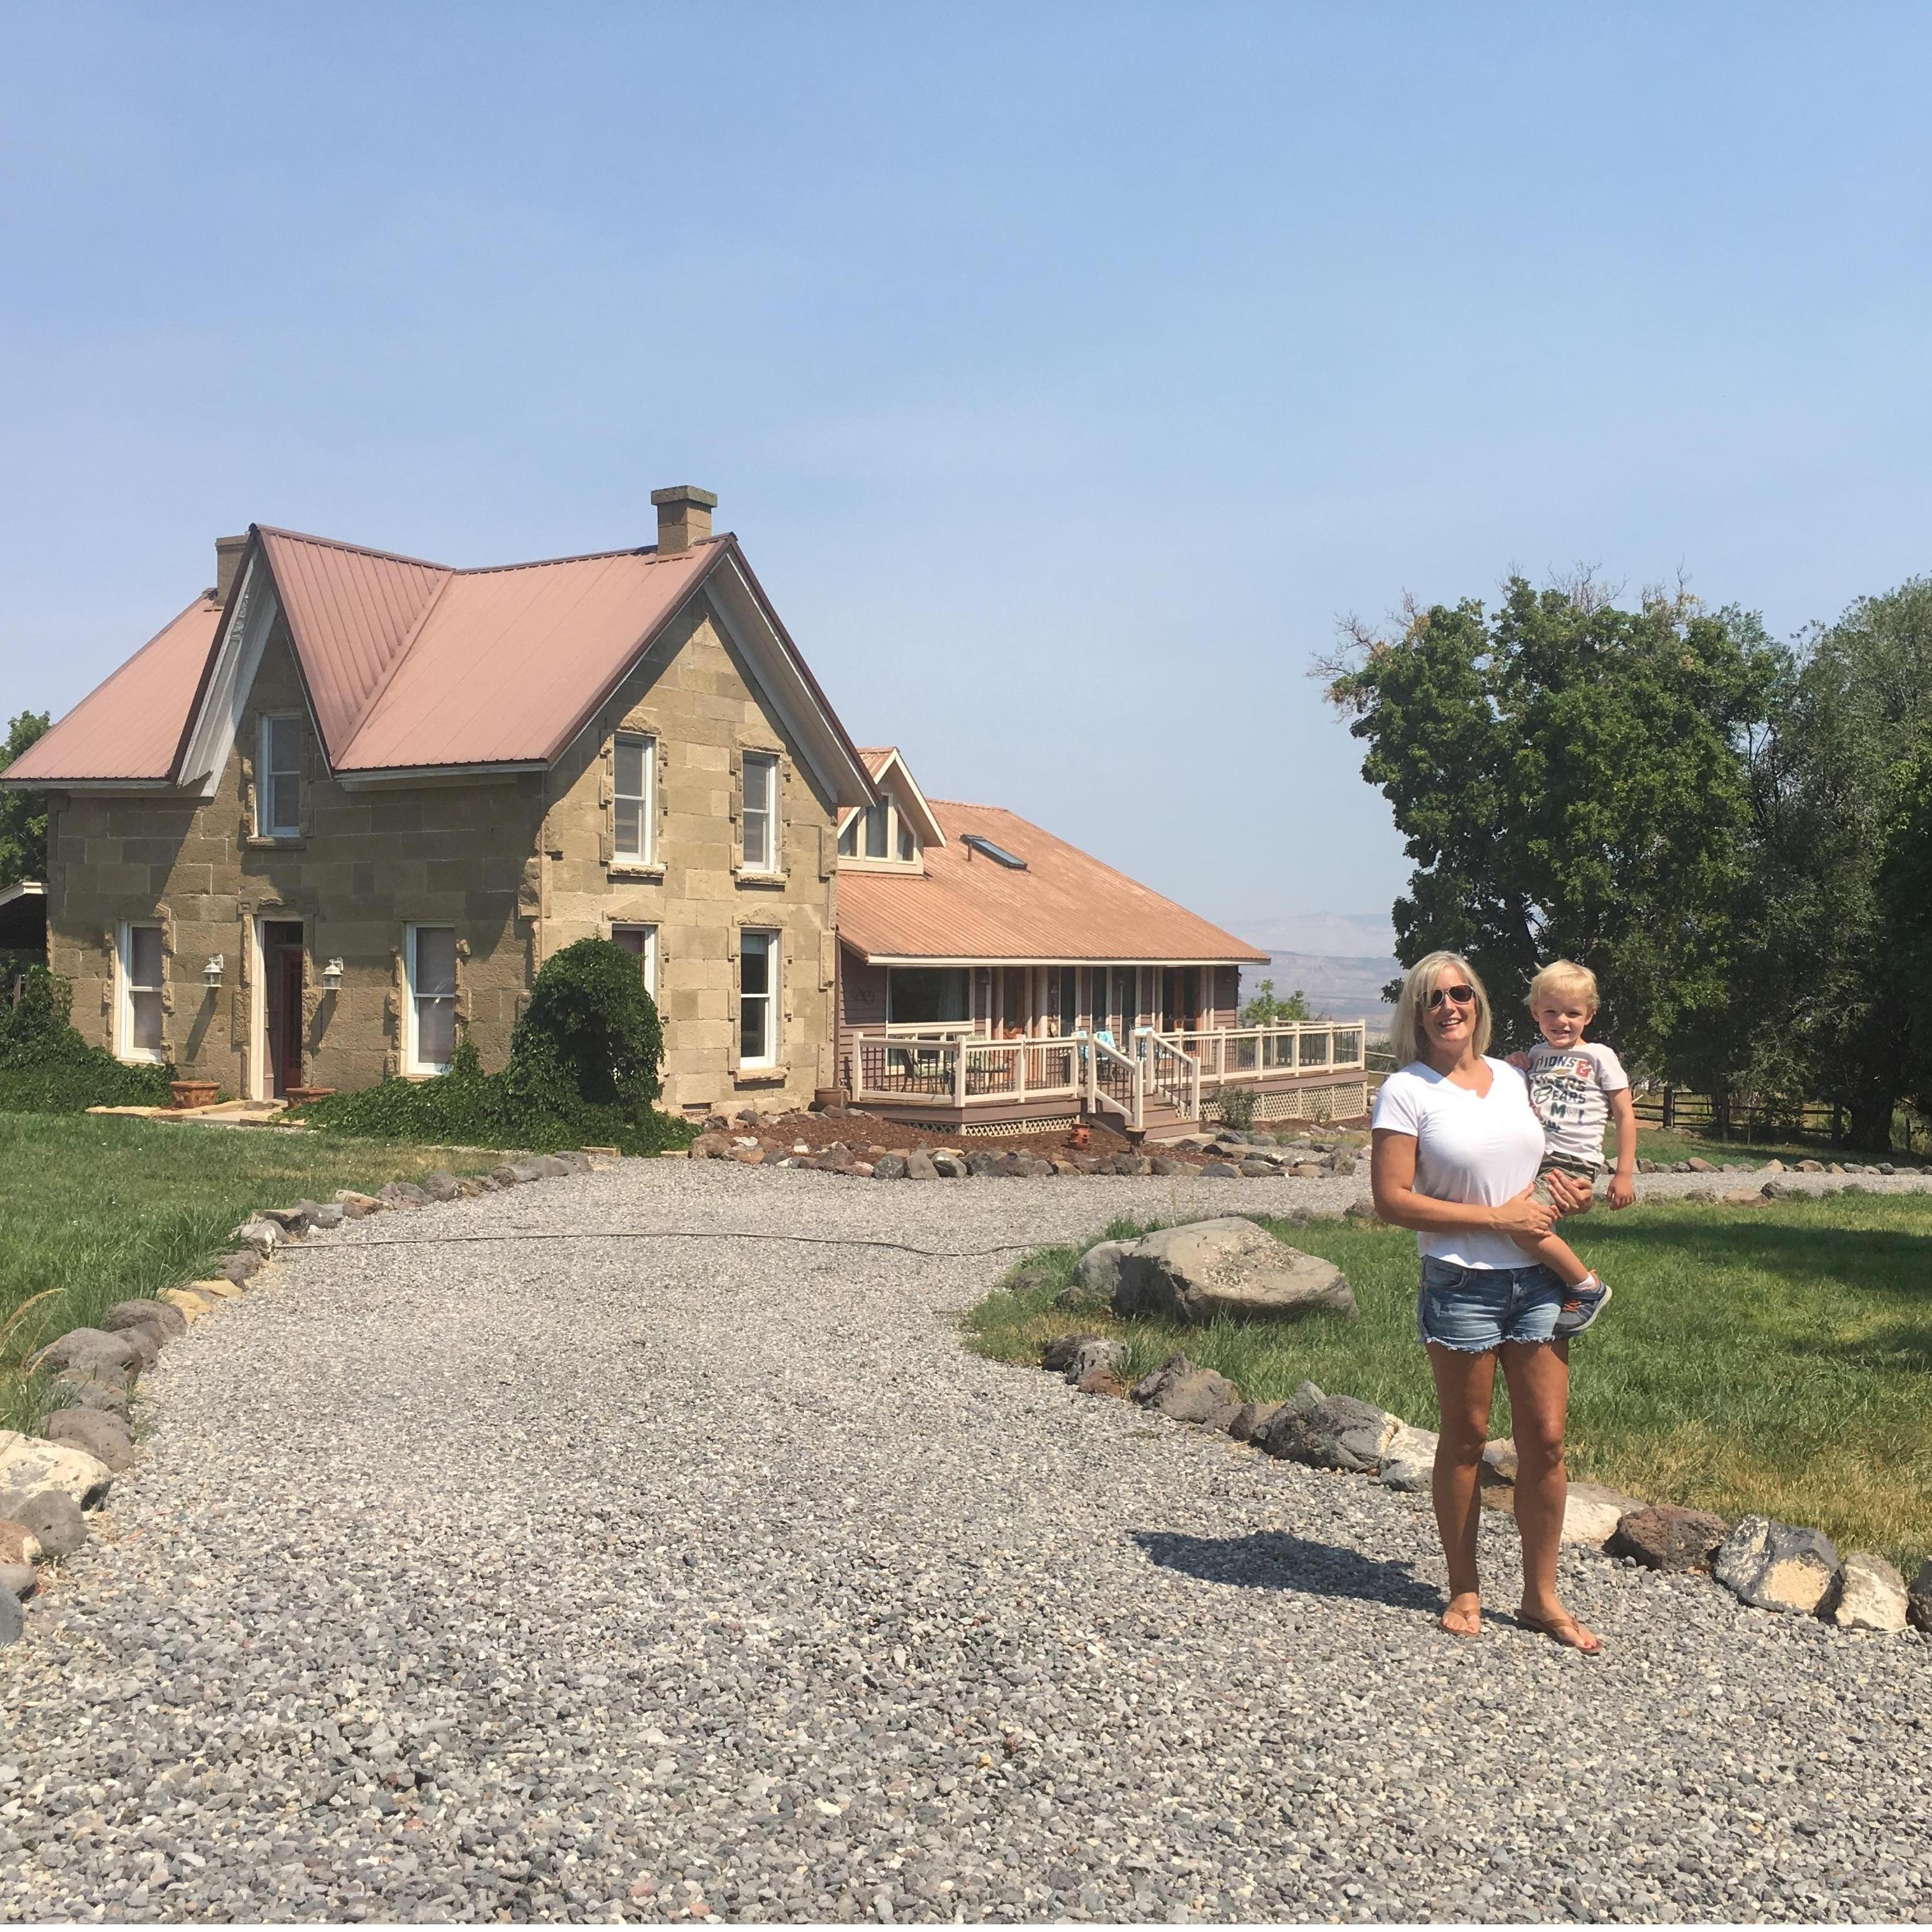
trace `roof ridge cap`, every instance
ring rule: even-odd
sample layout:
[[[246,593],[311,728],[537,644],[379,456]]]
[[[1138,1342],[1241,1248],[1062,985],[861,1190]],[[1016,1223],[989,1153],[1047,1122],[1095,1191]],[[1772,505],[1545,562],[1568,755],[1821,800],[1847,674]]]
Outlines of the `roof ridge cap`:
[[[260,534],[340,550],[383,560],[398,562],[448,574],[454,574],[453,567],[424,558],[278,526],[258,524],[254,526]]]
[[[728,541],[732,533],[723,532],[689,545],[685,551],[662,554],[656,544],[623,547],[599,552],[572,554],[490,566],[457,567],[453,574],[461,576],[474,576],[632,556],[652,562],[670,562],[706,547]]]

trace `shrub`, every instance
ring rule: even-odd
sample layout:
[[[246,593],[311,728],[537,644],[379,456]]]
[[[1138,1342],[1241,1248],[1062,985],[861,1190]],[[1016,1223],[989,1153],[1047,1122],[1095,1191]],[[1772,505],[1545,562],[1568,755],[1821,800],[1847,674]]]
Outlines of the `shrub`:
[[[1216,1105],[1219,1118],[1222,1125],[1240,1132],[1252,1129],[1256,1111],[1256,1094],[1252,1088],[1223,1088]]]
[[[607,940],[586,939],[560,952],[539,973],[530,1006],[513,1032],[510,1061],[502,1073],[486,1073],[466,1034],[458,1041],[448,1073],[425,1082],[390,1078],[371,1088],[331,1096],[298,1110],[313,1126],[370,1136],[543,1151],[589,1144],[613,1144],[628,1153],[650,1153],[688,1144],[696,1131],[684,1121],[656,1112],[651,1105],[660,1092],[661,1026],[633,957]]]
[[[83,1040],[70,1025],[72,987],[40,964],[28,968],[18,1004],[0,1000],[0,1110],[26,1112],[80,1112],[92,1106],[160,1105],[167,1102],[173,1069],[167,1066],[130,1066]]]

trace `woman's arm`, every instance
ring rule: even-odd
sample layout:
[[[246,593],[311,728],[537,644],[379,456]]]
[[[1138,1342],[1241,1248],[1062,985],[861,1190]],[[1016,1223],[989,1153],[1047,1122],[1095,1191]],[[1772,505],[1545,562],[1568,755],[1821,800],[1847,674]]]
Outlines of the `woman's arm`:
[[[1538,1238],[1549,1233],[1559,1210],[1534,1200],[1531,1189],[1496,1207],[1444,1201],[1418,1192],[1414,1187],[1417,1142],[1414,1135],[1379,1129],[1372,1133],[1372,1185],[1376,1214],[1385,1222],[1422,1232],[1478,1230]],[[1550,1176],[1552,1196],[1564,1176]],[[1575,1206],[1566,1206],[1562,1211],[1576,1212]]]

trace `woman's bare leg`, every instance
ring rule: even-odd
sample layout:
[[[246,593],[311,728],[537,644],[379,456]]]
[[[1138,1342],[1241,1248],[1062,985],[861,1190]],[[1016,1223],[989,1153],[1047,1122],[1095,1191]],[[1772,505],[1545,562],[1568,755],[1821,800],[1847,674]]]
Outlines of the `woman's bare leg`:
[[[1432,1342],[1427,1349],[1436,1386],[1441,1424],[1432,1480],[1432,1502],[1448,1566],[1450,1601],[1441,1619],[1443,1628],[1458,1635],[1476,1635],[1480,1629],[1480,1605],[1477,1550],[1480,1513],[1479,1472],[1492,1401],[1496,1361],[1495,1353],[1472,1354],[1453,1350]]]
[[[1564,1445],[1569,1376],[1567,1342],[1542,1344],[1506,1343],[1500,1352],[1510,1399],[1518,1467],[1514,1494],[1514,1512],[1522,1547],[1522,1617],[1566,1646],[1587,1651],[1599,1648],[1598,1638],[1567,1612],[1557,1594],[1557,1566],[1568,1489]]]

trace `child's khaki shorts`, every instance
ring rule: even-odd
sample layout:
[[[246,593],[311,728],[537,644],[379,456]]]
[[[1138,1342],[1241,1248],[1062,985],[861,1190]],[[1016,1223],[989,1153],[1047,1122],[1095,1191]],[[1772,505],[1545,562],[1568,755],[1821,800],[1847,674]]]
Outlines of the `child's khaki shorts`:
[[[1546,1178],[1551,1172],[1558,1172],[1589,1186],[1593,1192],[1603,1169],[1601,1163],[1580,1161],[1574,1158],[1556,1155],[1546,1155],[1539,1166],[1532,1198],[1542,1204],[1555,1205],[1546,1184]]]

